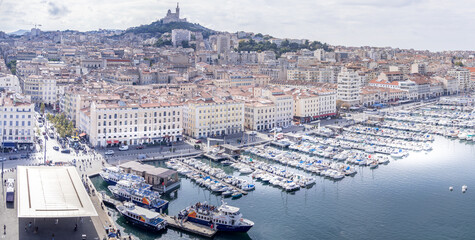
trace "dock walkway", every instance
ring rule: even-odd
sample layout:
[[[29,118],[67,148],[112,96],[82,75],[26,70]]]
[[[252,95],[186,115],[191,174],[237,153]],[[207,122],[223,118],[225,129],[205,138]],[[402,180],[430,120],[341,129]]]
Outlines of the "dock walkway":
[[[107,233],[106,229],[113,228],[117,229],[115,225],[114,221],[107,211],[107,209],[103,208],[102,204],[103,202],[103,196],[99,193],[97,191],[91,181],[89,177],[87,177],[87,183],[95,193],[90,195],[91,201],[92,201],[97,213],[98,213],[98,217],[97,218],[93,218],[92,221],[95,227],[100,238],[102,239],[105,237],[107,237]]]
[[[180,230],[193,233],[198,235],[207,237],[211,238],[215,235],[217,231],[216,230],[209,227],[204,226],[193,223],[187,221],[183,222],[180,220],[170,216],[163,214],[162,213],[163,218],[167,221],[167,226]]]

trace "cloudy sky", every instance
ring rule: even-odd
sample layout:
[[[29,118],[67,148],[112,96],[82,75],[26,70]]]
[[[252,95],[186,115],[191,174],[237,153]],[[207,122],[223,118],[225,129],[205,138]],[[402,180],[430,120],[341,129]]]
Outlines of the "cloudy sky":
[[[434,51],[447,50],[475,50],[475,0],[306,0],[180,0],[181,15],[190,21],[198,23],[216,30],[234,32],[239,30],[266,33],[276,37],[303,38],[325,42],[334,45],[361,46],[387,46],[404,48],[425,49]],[[60,30],[71,29],[84,31],[102,28],[117,29],[124,29],[142,24],[147,24],[164,16],[167,9],[176,7],[176,1],[162,0],[0,0],[0,30],[7,32],[32,28],[34,24],[42,24],[42,30]]]

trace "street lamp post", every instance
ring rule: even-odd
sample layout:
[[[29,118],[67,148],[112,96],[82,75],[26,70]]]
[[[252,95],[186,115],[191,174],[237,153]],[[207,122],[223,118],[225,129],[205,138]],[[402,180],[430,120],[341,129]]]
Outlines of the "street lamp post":
[[[2,173],[1,171],[2,184],[4,181],[4,170],[3,172],[4,168],[4,162],[6,159],[7,158],[3,158],[1,159],[2,165],[2,170],[1,168]]]
[[[44,139],[44,165],[46,165],[46,141],[47,141],[45,136]],[[47,124],[47,120],[45,117],[45,126],[44,124],[45,128],[45,132],[46,134]]]

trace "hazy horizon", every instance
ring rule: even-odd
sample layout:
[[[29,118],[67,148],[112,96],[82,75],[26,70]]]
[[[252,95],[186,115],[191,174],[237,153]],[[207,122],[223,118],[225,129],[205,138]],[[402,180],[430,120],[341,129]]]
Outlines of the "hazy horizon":
[[[457,50],[473,51],[475,44],[472,40],[475,36],[471,24],[475,19],[472,13],[475,7],[467,0],[452,2],[429,0],[395,0],[391,1],[365,0],[341,0],[317,1],[305,0],[290,4],[281,0],[274,1],[264,0],[257,1],[243,0],[238,2],[213,0],[202,3],[196,1],[185,0],[180,1],[181,17],[187,18],[189,22],[197,23],[214,30],[231,32],[242,31],[267,34],[280,38],[293,38],[315,40],[327,43],[331,45],[388,47],[436,51]],[[39,23],[44,31],[66,30],[91,31],[101,29],[124,29],[150,23],[163,17],[168,9],[175,11],[176,1],[141,0],[129,1],[121,0],[115,1],[107,0],[99,2],[88,0],[79,2],[68,0],[63,1],[27,0],[20,2],[9,0],[0,1],[0,19],[2,25],[0,30],[9,33],[22,29],[29,30]]]

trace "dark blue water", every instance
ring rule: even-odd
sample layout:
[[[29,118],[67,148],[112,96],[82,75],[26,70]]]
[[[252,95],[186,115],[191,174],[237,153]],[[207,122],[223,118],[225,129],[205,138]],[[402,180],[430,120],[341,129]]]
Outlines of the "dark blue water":
[[[318,177],[317,183],[314,187],[289,194],[274,187],[256,182],[256,190],[238,200],[225,199],[229,205],[240,207],[244,217],[255,222],[255,226],[246,234],[218,234],[215,239],[392,239],[475,239],[475,153],[475,145],[438,136],[433,144],[434,150],[428,153],[412,151],[408,158],[393,160],[387,165],[380,166],[376,169],[360,168],[357,175],[335,182]],[[170,201],[169,214],[174,215],[187,206],[198,201],[207,201],[218,206],[221,198],[199,187],[187,179],[183,178],[181,188],[177,191],[177,195],[167,196]],[[130,233],[141,239],[202,239],[199,237],[168,229],[166,233],[154,235],[129,227],[119,216],[118,223],[126,233]],[[463,184],[468,185],[468,191],[464,194],[460,193]],[[95,185],[102,189],[100,178],[94,178]],[[448,190],[449,186],[454,186],[453,193]]]

